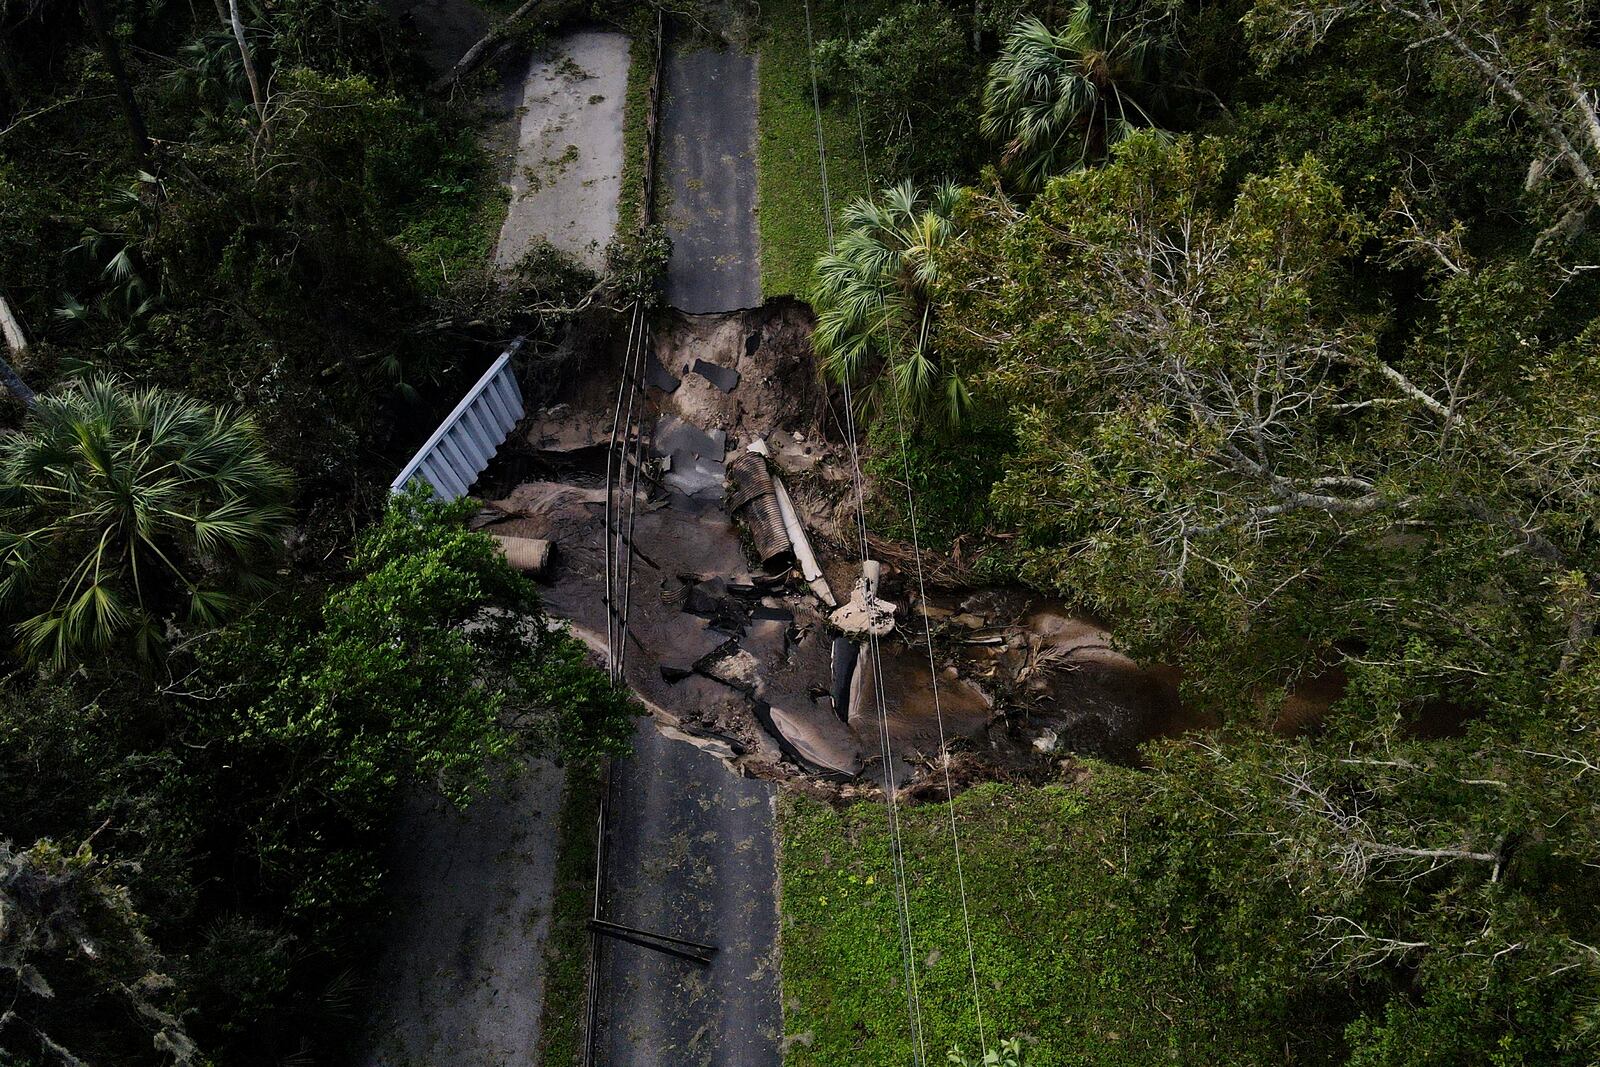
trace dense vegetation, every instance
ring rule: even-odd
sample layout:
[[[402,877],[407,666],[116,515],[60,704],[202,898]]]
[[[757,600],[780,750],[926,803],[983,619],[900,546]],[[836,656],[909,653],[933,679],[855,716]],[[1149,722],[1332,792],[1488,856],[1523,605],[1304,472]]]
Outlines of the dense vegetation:
[[[1371,742],[1353,749],[1237,735],[1204,747],[1170,747],[1145,771],[1096,764],[1069,787],[982,786],[956,798],[986,1036],[1024,1034],[1031,1064],[1284,1063],[1389,1065],[1430,1063],[1585,1064],[1592,1062],[1596,1030],[1592,928],[1597,802],[1587,769],[1551,752],[1490,749],[1475,740]],[[784,978],[793,1065],[844,1064],[862,1046],[911,1059],[888,839],[882,810],[864,805],[838,812],[811,801],[788,800],[783,811]],[[946,810],[941,806],[902,810],[922,1014],[929,1048],[978,1045],[978,1031]],[[1544,828],[1566,820],[1581,828],[1553,835]]]
[[[765,289],[814,295],[829,372],[860,385],[878,479],[898,478],[902,419],[928,545],[959,544],[984,578],[1021,582],[1105,615],[1134,654],[1183,664],[1185,697],[1229,725],[1203,742],[1151,746],[1140,770],[1088,764],[1065,786],[979,788],[958,800],[988,1034],[1024,1034],[1032,1062],[1593,1063],[1600,1045],[1600,941],[1596,489],[1600,401],[1592,208],[1600,203],[1600,59],[1587,6],[1429,0],[1286,0],[816,4],[812,51],[798,2],[762,4],[761,191]],[[528,308],[572,305],[594,280],[541,253],[501,280],[485,267],[498,200],[468,91],[434,94],[409,42],[371,0],[0,0],[0,419],[0,909],[0,1064],[341,1062],[383,875],[380,850],[403,792],[433,788],[463,804],[523,752],[583,759],[621,743],[629,710],[457,508],[386,496],[387,475],[506,337],[526,330],[543,381],[559,323]],[[784,813],[785,978],[792,1062],[837,1065],[906,1051],[881,814],[788,803]],[[911,899],[932,1049],[975,1044],[942,807],[910,814]],[[1290,691],[1312,678],[1340,682],[1329,714],[1295,737],[1268,730]],[[813,62],[838,219],[832,250],[814,176]],[[881,494],[874,519],[904,533],[895,493]],[[547,1047],[570,1047],[573,1016],[555,1012]],[[581,913],[581,879],[567,869],[562,915]]]
[[[527,333],[525,387],[536,391],[562,369],[549,355],[567,320],[531,308],[572,305],[595,281],[543,251],[503,277],[491,276],[487,260],[502,201],[484,150],[474,85],[434,94],[408,31],[370,0],[287,0],[176,4],[153,0],[0,1],[0,380],[0,1046],[5,1065],[348,1062],[372,936],[383,919],[383,858],[404,793],[432,789],[463,805],[530,753],[583,762],[625,743],[631,709],[484,536],[465,530],[471,508],[387,495],[393,471],[512,334]],[[609,13],[571,3],[549,6],[550,18]]]
[[[1229,725],[1216,739],[1148,746],[1144,771],[1097,768],[1069,792],[986,791],[962,801],[992,1029],[1036,1036],[1033,1062],[1591,1063],[1597,1050],[1596,729],[1600,373],[1590,212],[1600,204],[1600,59],[1588,6],[1271,0],[1217,4],[901,4],[819,50],[832,113],[854,115],[859,92],[879,191],[841,213],[837,243],[812,276],[823,354],[870,404],[872,470],[900,481],[900,415],[912,421],[911,478],[934,543],[958,542],[981,578],[1019,582],[1108,619],[1133,655],[1183,665],[1183,698]],[[851,842],[881,847],[875,815],[788,811],[786,981],[815,1043],[790,1048],[793,1063],[847,1062],[851,1041],[905,1041],[904,1006],[859,995],[898,974],[884,866],[854,863]],[[938,864],[912,891],[930,942],[934,1044],[975,1040],[952,957],[966,958]],[[1272,728],[1289,693],[1311,681],[1335,692],[1332,708],[1291,738]],[[912,74],[928,40],[944,41],[937,97]],[[914,196],[949,179],[965,186],[949,212],[928,212]],[[938,856],[936,814],[917,813],[915,857]],[[904,532],[897,487],[877,499],[878,521]]]

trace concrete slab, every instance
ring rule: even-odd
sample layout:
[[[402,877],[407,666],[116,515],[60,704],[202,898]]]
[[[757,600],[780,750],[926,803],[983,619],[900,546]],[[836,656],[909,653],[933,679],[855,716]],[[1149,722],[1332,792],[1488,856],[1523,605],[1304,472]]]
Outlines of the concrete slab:
[[[596,271],[603,266],[603,252],[617,230],[624,145],[623,120],[629,62],[629,40],[624,34],[583,30],[555,41],[547,52],[531,59],[523,86],[516,157],[508,181],[512,196],[495,251],[496,263],[502,267],[514,264],[541,238]]]
[[[722,50],[708,49],[670,54],[666,63],[661,167],[668,199],[664,220],[674,245],[665,289],[669,305],[692,314],[729,311],[761,305],[756,183],[756,119],[757,57],[730,48]]]

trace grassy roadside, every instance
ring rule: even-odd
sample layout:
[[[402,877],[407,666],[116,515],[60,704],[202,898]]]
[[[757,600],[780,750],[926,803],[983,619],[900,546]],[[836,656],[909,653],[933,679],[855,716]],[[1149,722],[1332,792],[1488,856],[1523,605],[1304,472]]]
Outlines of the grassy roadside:
[[[763,295],[802,295],[809,289],[813,263],[827,244],[812,102],[811,79],[803,0],[763,0],[759,47],[758,152],[758,187]],[[840,106],[823,106],[823,134],[828,162],[829,187],[835,211],[867,190],[856,126]],[[814,34],[817,41],[845,33],[846,3],[826,2],[813,5]],[[861,9],[873,5],[857,5],[852,20],[866,26],[868,17]]]
[[[588,953],[587,921],[592,914],[595,853],[595,825],[600,799],[600,771],[595,765],[569,765],[558,824],[557,858],[552,896],[552,923],[544,954],[545,979],[538,1063],[545,1067],[569,1067],[581,1063]]]
[[[1141,873],[1142,845],[1126,841],[1120,821],[1098,802],[1093,781],[1085,788],[981,786],[956,800],[986,1033],[1031,1038],[1029,1066],[1282,1062],[1283,1052],[1259,1021],[1240,1017],[1230,983],[1208,972],[1195,955],[1195,938]],[[788,1067],[854,1067],[869,1048],[872,1062],[910,1062],[908,1027],[884,809],[865,803],[842,811],[788,795],[780,801],[785,1023]],[[952,1045],[976,1046],[977,1028],[945,806],[933,805],[901,810],[929,1062],[939,1062]],[[1110,782],[1129,772],[1106,768],[1095,773]]]
[[[628,30],[630,37],[630,61],[624,110],[624,152],[619,199],[618,236],[634,234],[641,225],[644,213],[645,155],[650,82],[654,57],[655,20],[648,8],[642,8]]]

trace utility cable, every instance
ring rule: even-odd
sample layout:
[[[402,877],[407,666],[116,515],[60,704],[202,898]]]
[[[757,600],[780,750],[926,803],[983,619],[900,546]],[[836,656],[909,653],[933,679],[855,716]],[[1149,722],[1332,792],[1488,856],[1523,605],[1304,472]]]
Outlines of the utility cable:
[[[981,1055],[987,1056],[988,1050],[964,869],[954,808],[950,761],[944,727],[938,674],[935,660],[920,540],[920,533],[907,447],[903,399],[893,387],[897,435],[905,483],[908,519],[911,531],[919,600],[944,780],[953,856],[963,920],[963,930],[971,980],[975,1015],[979,1033]],[[870,187],[870,166],[859,82],[852,77],[852,93],[860,148],[863,177]],[[888,341],[891,366],[894,362],[895,342],[879,290],[880,322]],[[846,18],[846,47],[853,47],[853,38],[847,9]]]
[[[607,451],[605,514],[605,603],[607,614],[607,651],[608,669],[612,683],[620,682],[617,670],[617,628],[619,615],[615,596],[618,576],[619,548],[616,539],[616,484],[621,474],[616,461],[620,433],[625,432],[622,421],[624,398],[628,390],[633,349],[640,316],[636,303],[632,310],[622,369],[618,382],[618,387]]]
[[[874,673],[874,696],[880,725],[880,756],[882,760],[897,911],[897,923],[906,985],[908,1018],[912,1039],[913,1060],[916,1067],[925,1067],[927,1060],[915,955],[915,942],[909,902],[902,832],[898,809],[898,785],[895,779],[892,745],[888,724],[879,641],[869,626],[868,641]],[[815,129],[828,248],[831,254],[835,246],[833,216],[827,169],[827,155],[821,116],[820,95],[815,62],[815,50],[810,1],[805,0],[804,7]],[[864,566],[870,555],[866,531],[863,487],[854,417],[854,401],[848,376],[844,382],[847,436],[855,495],[861,559]]]
[[[963,929],[971,979],[974,1007],[980,1038],[980,1052],[986,1056],[988,1052],[967,891],[954,807],[950,760],[943,720],[938,674],[936,666],[920,542],[919,528],[908,455],[902,397],[895,391],[896,424],[905,482],[908,516],[911,532],[919,599],[938,735],[939,749],[947,798],[947,809],[963,922]]]
[[[613,684],[621,684],[624,680],[621,673],[625,636],[622,632],[624,550],[632,551],[621,528],[621,501],[618,495],[627,477],[627,455],[637,396],[638,377],[635,366],[643,318],[640,302],[636,300],[633,305],[607,454],[605,521],[606,555],[605,560],[608,670]]]

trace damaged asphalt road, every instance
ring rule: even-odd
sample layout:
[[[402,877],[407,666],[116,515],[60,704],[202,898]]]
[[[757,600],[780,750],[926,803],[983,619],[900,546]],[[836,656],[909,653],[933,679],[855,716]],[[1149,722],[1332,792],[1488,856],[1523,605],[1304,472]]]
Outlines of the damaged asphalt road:
[[[613,764],[609,875],[601,913],[608,921],[716,945],[709,967],[624,941],[601,938],[597,963],[602,983],[601,1011],[595,1063],[618,1067],[670,1064],[694,1067],[770,1067],[779,1063],[781,1028],[774,841],[774,785],[730,774],[714,755],[663,735],[649,720],[640,720],[632,755]]]

